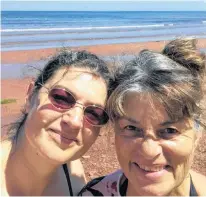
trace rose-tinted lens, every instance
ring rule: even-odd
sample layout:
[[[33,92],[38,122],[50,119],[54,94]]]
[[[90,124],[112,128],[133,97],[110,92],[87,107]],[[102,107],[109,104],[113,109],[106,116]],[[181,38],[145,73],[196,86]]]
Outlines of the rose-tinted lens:
[[[59,109],[69,109],[74,106],[76,102],[74,97],[68,92],[63,89],[57,88],[55,88],[51,90],[49,94],[49,98],[53,105]]]
[[[91,123],[93,125],[103,125],[107,123],[109,119],[109,118],[106,112],[102,109],[98,107],[94,106],[90,106],[86,107],[86,108],[84,112],[85,117],[89,123]]]

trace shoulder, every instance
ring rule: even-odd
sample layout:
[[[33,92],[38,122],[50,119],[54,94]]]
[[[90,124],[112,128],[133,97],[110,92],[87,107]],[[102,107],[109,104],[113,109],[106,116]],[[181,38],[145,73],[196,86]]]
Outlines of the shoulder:
[[[79,196],[119,196],[119,182],[123,174],[121,170],[118,170],[113,173],[106,176],[99,177],[91,181],[80,191]]]
[[[0,151],[1,167],[1,192],[2,196],[9,196],[7,189],[7,185],[5,177],[5,169],[7,164],[8,158],[10,154],[12,146],[12,143],[9,141],[3,141],[2,140],[0,149],[1,153]]]
[[[80,177],[86,181],[84,170],[83,166],[80,160],[81,159],[78,159],[67,163],[67,165],[70,170],[71,175],[74,175]]]
[[[76,196],[77,194],[80,190],[86,183],[86,179],[84,171],[83,166],[80,160],[78,159],[79,160],[72,161],[67,163],[68,168],[70,175],[71,182],[73,191]]]
[[[206,196],[206,189],[205,185],[206,181],[206,176],[205,176],[201,174],[191,170],[190,173],[191,174],[193,183],[196,190],[199,196]]]
[[[0,150],[1,152],[0,156],[2,164],[2,168],[5,164],[6,166],[7,161],[11,151],[12,147],[12,143],[9,141],[3,141],[2,140]]]

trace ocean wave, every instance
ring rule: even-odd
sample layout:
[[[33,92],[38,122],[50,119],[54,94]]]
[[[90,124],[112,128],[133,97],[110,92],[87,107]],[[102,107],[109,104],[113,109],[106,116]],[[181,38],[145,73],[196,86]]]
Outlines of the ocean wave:
[[[122,26],[110,26],[94,27],[81,27],[65,28],[38,28],[22,29],[1,29],[0,31],[3,32],[23,32],[40,31],[66,31],[64,30],[70,31],[83,30],[87,30],[104,29],[121,29],[138,28],[143,28],[158,27],[162,27],[170,25],[170,26],[174,24],[152,24],[150,25],[144,25]]]

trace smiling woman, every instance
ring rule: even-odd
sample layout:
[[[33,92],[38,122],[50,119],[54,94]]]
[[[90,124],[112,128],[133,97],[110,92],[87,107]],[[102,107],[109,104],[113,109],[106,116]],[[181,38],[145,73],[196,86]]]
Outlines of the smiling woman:
[[[107,108],[114,126],[116,150],[118,160],[122,169],[112,174],[91,181],[80,193],[80,195],[102,195],[111,196],[115,195],[124,196],[189,196],[206,195],[205,183],[206,179],[205,177],[190,170],[194,152],[196,146],[204,124],[201,119],[201,114],[200,103],[203,97],[202,89],[205,72],[205,56],[196,51],[196,40],[192,39],[177,39],[167,44],[161,54],[147,50],[141,51],[138,56],[124,66],[117,69],[114,84],[114,89],[109,99]]]
[[[76,195],[85,183],[85,177],[82,165],[78,159],[86,152],[95,141],[99,133],[101,126],[105,125],[108,120],[108,116],[104,109],[106,104],[108,93],[108,87],[110,78],[110,74],[106,64],[95,55],[84,51],[71,51],[63,50],[49,61],[42,72],[35,81],[30,84],[28,89],[24,111],[22,119],[14,124],[14,127],[10,129],[2,142],[2,175],[1,179],[2,185],[2,194],[12,196],[31,196],[35,195],[56,196],[62,196]]]

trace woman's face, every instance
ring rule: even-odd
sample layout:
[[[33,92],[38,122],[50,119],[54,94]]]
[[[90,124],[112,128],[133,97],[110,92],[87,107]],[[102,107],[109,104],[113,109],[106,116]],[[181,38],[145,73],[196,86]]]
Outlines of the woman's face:
[[[175,188],[179,186],[188,176],[188,172],[190,167],[196,139],[195,133],[193,130],[193,122],[187,118],[177,122],[173,122],[168,116],[163,106],[155,98],[153,99],[148,95],[144,95],[140,98],[137,93],[129,93],[125,99],[123,105],[126,115],[115,121],[115,132],[116,150],[119,162],[128,180],[128,192],[132,195],[145,195],[149,196],[162,195],[167,195]]]
[[[25,124],[25,132],[26,138],[29,142],[36,150],[38,154],[51,161],[55,164],[59,164],[67,162],[69,160],[74,160],[80,158],[90,147],[96,139],[100,131],[100,127],[93,126],[84,119],[84,106],[93,105],[97,105],[104,108],[107,95],[107,88],[103,79],[94,76],[93,74],[82,68],[70,68],[63,78],[66,68],[60,68],[55,74],[39,91],[37,96],[28,99],[27,106],[28,117]],[[73,107],[63,112],[54,107],[48,97],[48,91],[54,87],[63,88],[72,93],[78,103]]]

